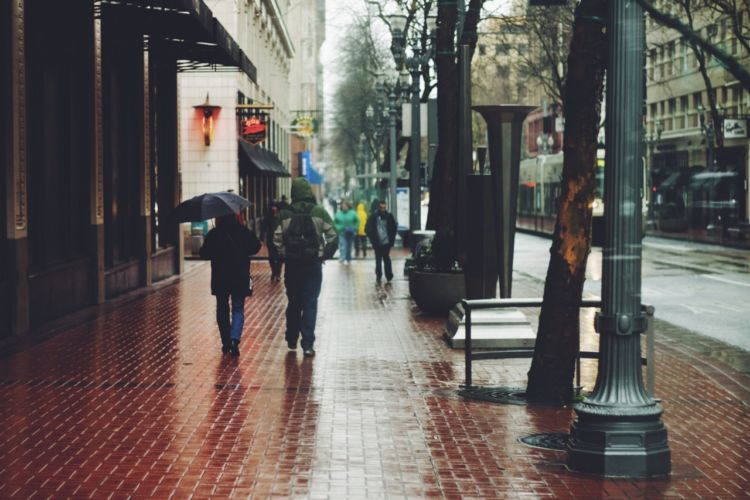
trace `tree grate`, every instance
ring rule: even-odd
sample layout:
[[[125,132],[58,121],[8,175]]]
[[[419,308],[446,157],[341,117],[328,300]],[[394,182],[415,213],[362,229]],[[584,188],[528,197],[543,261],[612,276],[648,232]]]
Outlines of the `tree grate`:
[[[564,451],[568,450],[569,434],[565,433],[539,433],[519,438],[519,442],[531,447],[551,450]]]
[[[527,404],[525,388],[511,387],[469,387],[458,391],[459,395],[467,399],[472,399],[500,404],[523,405]]]

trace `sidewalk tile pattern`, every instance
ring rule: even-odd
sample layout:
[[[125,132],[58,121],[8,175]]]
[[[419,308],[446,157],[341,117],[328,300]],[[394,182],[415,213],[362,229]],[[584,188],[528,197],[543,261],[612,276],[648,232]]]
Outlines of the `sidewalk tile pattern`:
[[[246,304],[247,319],[239,359],[222,356],[214,322],[214,300],[208,293],[209,271],[204,265],[172,285],[127,303],[93,320],[70,328],[51,339],[0,362],[0,498],[64,497],[248,498],[286,497],[309,498],[637,498],[745,498],[750,490],[750,425],[748,377],[680,346],[678,334],[661,336],[657,348],[657,395],[662,398],[673,458],[672,476],[645,480],[607,479],[566,470],[566,453],[526,447],[517,439],[538,432],[567,432],[574,415],[570,408],[502,405],[460,399],[455,393],[463,378],[463,353],[448,349],[441,338],[443,319],[421,315],[408,297],[408,283],[399,277],[390,285],[375,286],[372,259],[345,266],[327,263],[319,308],[317,356],[311,360],[288,350],[283,336],[285,299],[283,284],[272,283],[267,265],[254,262],[255,294]],[[528,360],[477,362],[475,382],[487,385],[524,386]],[[539,296],[539,285],[519,277],[514,286],[518,296]],[[586,361],[583,381],[590,390],[595,374],[595,363]],[[587,328],[583,340],[595,347],[596,338]]]

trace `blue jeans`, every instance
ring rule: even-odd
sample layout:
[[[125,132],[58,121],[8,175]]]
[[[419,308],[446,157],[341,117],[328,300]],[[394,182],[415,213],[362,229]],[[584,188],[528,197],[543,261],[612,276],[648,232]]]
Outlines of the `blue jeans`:
[[[351,261],[351,255],[354,237],[354,233],[348,233],[345,231],[340,234],[339,239],[340,261],[345,262]]]
[[[229,345],[230,339],[240,341],[244,323],[244,311],[245,295],[239,295],[231,294],[231,322],[230,317],[229,300],[230,294],[222,294],[216,296],[217,304],[216,317],[223,346],[224,345]]]
[[[298,338],[302,334],[301,349],[312,349],[315,341],[315,331],[317,311],[317,304],[322,282],[322,262],[306,263],[287,262],[285,272],[285,283],[288,305],[286,311],[286,331],[285,338],[290,345],[296,345]]]

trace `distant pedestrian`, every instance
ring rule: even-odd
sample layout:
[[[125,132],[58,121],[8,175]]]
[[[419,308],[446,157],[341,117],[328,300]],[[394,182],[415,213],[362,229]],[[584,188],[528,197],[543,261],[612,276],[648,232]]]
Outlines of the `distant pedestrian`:
[[[280,209],[280,210],[287,209],[288,209],[290,205],[289,206],[288,200],[286,195],[282,195],[280,200],[278,204]]]
[[[348,265],[351,260],[351,252],[354,240],[359,224],[359,220],[356,213],[352,210],[348,202],[342,202],[339,210],[335,215],[335,226],[339,238],[340,252],[339,259],[343,264]]]
[[[253,232],[239,223],[236,215],[228,215],[216,219],[216,227],[209,232],[199,252],[202,259],[211,259],[211,293],[217,297],[216,318],[219,329],[223,353],[239,357],[239,348],[244,322],[244,308],[245,298],[251,293],[249,272],[250,266],[250,256],[260,251],[261,243]],[[231,297],[231,319],[229,304]]]
[[[303,178],[297,178],[292,181],[291,191],[292,203],[288,209],[281,209],[279,216],[279,221],[275,228],[273,241],[286,265],[285,274],[285,284],[288,301],[286,312],[286,331],[285,336],[289,350],[295,350],[301,333],[301,344],[305,357],[311,357],[315,355],[314,347],[318,297],[321,289],[323,261],[333,257],[338,246],[337,235],[330,216],[323,207],[317,205],[309,182]]]
[[[386,202],[379,202],[377,211],[370,215],[367,223],[366,232],[369,239],[372,245],[376,260],[376,278],[377,282],[381,282],[384,267],[386,280],[389,282],[393,279],[392,265],[389,253],[394,244],[397,231],[397,226],[394,218],[392,214],[386,210]]]
[[[357,206],[357,216],[359,220],[359,224],[356,236],[355,237],[355,256],[358,257],[361,253],[363,258],[366,258],[367,254],[367,238],[365,229],[368,217],[364,203],[360,202]]]
[[[261,225],[261,239],[266,245],[269,263],[271,268],[271,281],[276,282],[280,281],[281,274],[283,263],[276,248],[273,244],[273,235],[275,226],[278,220],[278,216],[280,211],[279,202],[271,202]]]

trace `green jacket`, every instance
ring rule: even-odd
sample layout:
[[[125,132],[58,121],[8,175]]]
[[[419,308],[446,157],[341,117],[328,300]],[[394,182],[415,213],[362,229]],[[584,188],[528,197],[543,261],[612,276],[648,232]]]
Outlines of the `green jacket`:
[[[285,253],[283,233],[288,228],[293,213],[309,213],[320,236],[321,245],[319,251],[320,259],[331,259],[338,248],[338,238],[329,213],[321,206],[317,204],[309,182],[304,178],[297,178],[292,181],[291,192],[291,198],[292,202],[289,208],[280,210],[273,235],[273,243],[282,258],[285,257]]]
[[[360,223],[358,216],[352,209],[345,210],[340,210],[336,212],[334,224],[339,235],[343,235],[348,228],[350,235],[356,235],[358,231]]]

